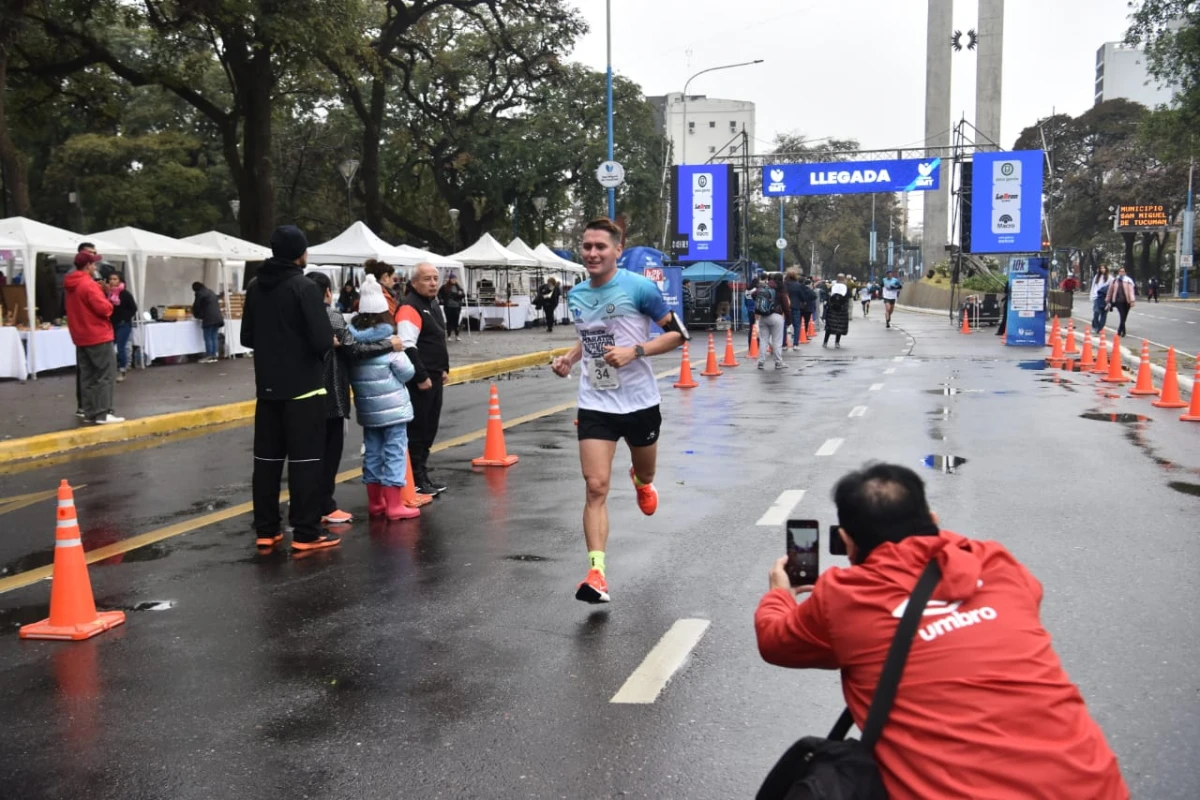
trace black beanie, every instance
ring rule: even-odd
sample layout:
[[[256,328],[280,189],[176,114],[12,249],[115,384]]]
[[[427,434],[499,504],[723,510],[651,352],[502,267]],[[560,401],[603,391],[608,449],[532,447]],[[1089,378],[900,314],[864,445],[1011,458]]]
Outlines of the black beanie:
[[[293,262],[300,258],[308,250],[308,242],[303,232],[297,227],[293,225],[285,225],[277,228],[273,233],[270,239],[270,246],[275,257]]]

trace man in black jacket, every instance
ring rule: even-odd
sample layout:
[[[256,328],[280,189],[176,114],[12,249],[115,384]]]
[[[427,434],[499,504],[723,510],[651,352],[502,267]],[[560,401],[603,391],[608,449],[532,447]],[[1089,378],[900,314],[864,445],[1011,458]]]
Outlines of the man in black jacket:
[[[201,359],[200,363],[218,363],[218,352],[219,332],[224,323],[224,319],[219,300],[213,291],[200,282],[193,282],[192,287],[194,294],[194,302],[192,312],[194,318],[198,319],[201,323],[205,348],[205,358]]]
[[[332,347],[334,337],[321,292],[314,283],[304,278],[303,269],[307,262],[307,239],[299,229],[291,225],[278,227],[270,239],[273,257],[264,262],[247,290],[244,304],[241,337],[242,345],[254,350],[257,404],[255,417],[253,491],[253,523],[258,547],[270,548],[282,540],[279,497],[284,462],[288,461],[288,486],[291,497],[289,519],[293,529],[293,550],[306,551],[339,545],[340,537],[321,530],[320,505],[326,405],[323,360]]]
[[[415,266],[410,276],[404,301],[397,312],[397,332],[404,344],[406,352],[417,373],[408,386],[414,410],[414,419],[408,424],[409,450],[418,494],[436,495],[446,490],[445,486],[436,483],[429,477],[427,461],[438,430],[443,397],[443,386],[449,379],[449,365],[445,319],[436,298],[439,278],[436,268],[426,262]]]

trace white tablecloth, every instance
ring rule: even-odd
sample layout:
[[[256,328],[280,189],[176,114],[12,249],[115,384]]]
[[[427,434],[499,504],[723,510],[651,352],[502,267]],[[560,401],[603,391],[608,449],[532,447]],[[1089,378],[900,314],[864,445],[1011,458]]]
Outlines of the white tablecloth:
[[[148,361],[166,357],[197,354],[203,354],[205,349],[200,321],[195,319],[176,322],[146,323],[134,330],[133,341],[141,347],[144,358]]]
[[[34,374],[49,370],[76,366],[76,348],[70,336],[69,330],[65,327],[47,330],[38,330],[33,333],[35,337],[32,357],[27,355],[30,373]],[[29,331],[21,331],[20,336],[28,344]]]
[[[240,341],[242,320],[226,318],[224,328],[222,328],[222,333],[225,338],[225,347],[226,355],[231,356],[244,354],[252,352],[252,350],[242,346]]]
[[[526,306],[502,307],[485,306],[480,307],[463,308],[463,315],[471,318],[484,320],[483,327],[487,327],[488,321],[499,321],[502,328],[509,329],[523,329],[528,321],[532,319],[532,309]]]
[[[17,328],[11,327],[0,327],[0,378],[14,378],[24,381],[28,375],[28,370],[25,351]]]

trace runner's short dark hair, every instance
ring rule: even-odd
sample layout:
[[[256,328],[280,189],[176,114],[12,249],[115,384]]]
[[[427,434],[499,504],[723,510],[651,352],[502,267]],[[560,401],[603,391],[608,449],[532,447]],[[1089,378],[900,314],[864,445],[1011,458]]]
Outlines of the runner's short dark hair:
[[[619,226],[612,219],[605,217],[600,217],[592,220],[586,224],[585,231],[604,231],[608,233],[612,239],[614,244],[620,244],[622,237],[622,232]]]
[[[833,497],[837,510],[839,524],[857,545],[860,561],[878,545],[888,542],[898,542],[910,536],[921,535],[937,535],[938,529],[929,509],[922,480],[910,469],[895,464],[875,463],[844,476],[835,487]]]

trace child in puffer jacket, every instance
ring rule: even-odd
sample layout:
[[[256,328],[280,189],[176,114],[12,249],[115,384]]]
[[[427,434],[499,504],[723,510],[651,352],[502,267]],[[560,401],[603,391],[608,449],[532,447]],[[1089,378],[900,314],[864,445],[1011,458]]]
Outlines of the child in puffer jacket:
[[[385,516],[391,520],[411,519],[420,515],[419,510],[405,505],[400,492],[405,485],[408,447],[407,424],[414,416],[406,384],[416,374],[413,365],[404,352],[390,352],[351,364],[350,375],[358,421],[364,430],[363,480],[367,488],[370,517]],[[395,329],[382,288],[374,276],[367,275],[360,288],[359,312],[350,322],[356,341],[366,343],[387,339],[394,335]]]

